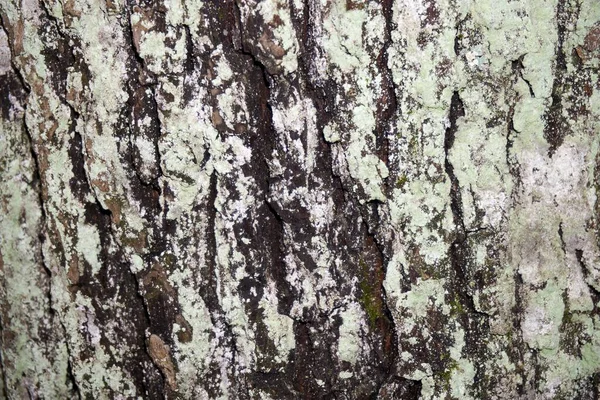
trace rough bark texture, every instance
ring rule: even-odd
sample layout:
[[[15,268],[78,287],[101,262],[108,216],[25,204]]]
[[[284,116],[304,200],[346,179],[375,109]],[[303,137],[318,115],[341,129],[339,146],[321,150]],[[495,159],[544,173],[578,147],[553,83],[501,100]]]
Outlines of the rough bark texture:
[[[598,398],[600,386],[600,6],[597,0],[240,0],[206,1],[0,0],[0,248],[1,394],[10,399],[215,399],[476,399]]]

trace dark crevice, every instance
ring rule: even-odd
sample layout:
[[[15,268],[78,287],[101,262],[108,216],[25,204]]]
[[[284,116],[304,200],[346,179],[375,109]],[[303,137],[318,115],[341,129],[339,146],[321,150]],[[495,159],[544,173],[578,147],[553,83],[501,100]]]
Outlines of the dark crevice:
[[[151,327],[152,325],[151,321],[152,321],[150,310],[149,310],[146,298],[141,294],[143,293],[139,277],[135,273],[131,272],[133,278],[133,282],[135,286],[135,290],[134,292],[139,301],[142,306],[143,313],[144,319],[144,327]],[[143,347],[146,348],[146,346]]]
[[[134,195],[139,198],[147,213],[145,218],[148,223],[155,226],[152,246],[143,257],[144,264],[153,266],[151,270],[145,274],[136,273],[129,267],[134,287],[133,295],[140,301],[145,328],[161,337],[171,337],[173,323],[178,310],[176,297],[161,292],[157,292],[162,286],[161,278],[155,278],[155,273],[160,274],[163,269],[155,269],[154,265],[159,265],[162,255],[167,248],[167,230],[163,228],[166,221],[161,217],[160,196],[163,190],[160,186],[160,178],[163,174],[160,156],[159,141],[161,134],[161,125],[159,115],[159,106],[156,99],[157,80],[153,73],[149,71],[134,42],[133,27],[131,23],[131,8],[127,8],[126,41],[129,49],[128,72],[134,77],[127,82],[128,100],[124,112],[124,119],[128,122],[127,127],[129,147],[127,161],[134,173],[135,179],[133,187]],[[144,163],[135,141],[138,136],[152,143],[154,151],[154,159],[149,170],[143,171]],[[158,391],[158,387],[143,379],[142,384],[147,392]],[[151,360],[145,337],[141,337],[143,344],[139,346]],[[151,126],[139,127],[138,121],[150,117]],[[160,10],[153,9],[153,13],[161,18],[157,25],[162,26],[164,15]],[[162,381],[161,387],[167,388],[164,376],[161,372],[155,375]],[[147,365],[152,365],[156,373],[158,367],[153,362]]]
[[[395,379],[396,357],[398,353],[396,331],[392,314],[387,302],[387,297],[382,279],[374,278],[375,276],[386,277],[388,260],[386,254],[386,245],[378,237],[377,232],[380,228],[379,223],[380,218],[378,214],[379,202],[371,201],[361,205],[355,195],[347,186],[342,176],[330,170],[331,182],[336,191],[340,192],[340,201],[351,204],[354,209],[358,210],[364,223],[362,233],[364,243],[373,242],[373,251],[368,262],[372,276],[362,277],[361,290],[367,290],[379,299],[369,299],[373,302],[366,308],[371,308],[380,303],[376,308],[380,308],[377,326],[373,333],[382,336],[377,340],[382,340],[383,354],[376,356],[379,360],[380,375],[377,379],[377,386],[374,390],[374,396],[388,382]],[[328,165],[333,165],[332,144],[326,141],[323,135],[323,128],[331,118],[331,111],[335,109],[335,85],[320,80],[313,64],[319,56],[319,46],[315,39],[314,15],[318,12],[312,2],[305,0],[303,17],[296,22],[300,47],[299,68],[308,79],[303,83],[306,96],[311,99],[317,111],[317,124],[322,144],[321,148]],[[388,66],[387,50],[391,44],[391,34],[394,28],[392,17],[392,1],[384,0],[383,13],[386,23],[384,46],[380,51],[376,63],[383,75],[382,94],[377,103],[375,132],[377,156],[388,165],[389,143],[388,137],[393,131],[392,123],[398,110],[397,98],[398,90],[395,84],[391,71]],[[344,209],[343,204],[338,204],[339,209]]]
[[[137,79],[130,79],[127,84],[128,97],[126,115],[127,115],[130,150],[129,157],[142,191],[155,191],[160,192],[159,178],[164,175],[161,166],[161,157],[158,143],[161,136],[161,124],[158,111],[159,107],[156,98],[157,80],[153,73],[148,70],[144,61],[135,45],[133,27],[131,23],[130,9],[128,9],[127,34],[125,38],[127,45],[131,49],[129,63],[133,73]],[[149,176],[142,171],[144,161],[135,142],[136,137],[140,137],[151,142],[154,150],[154,161]],[[138,122],[148,116],[151,122],[150,126],[142,128],[138,126]],[[189,28],[186,32],[189,38]],[[191,61],[193,69],[193,57]],[[187,68],[189,60],[186,60]]]
[[[417,400],[421,398],[422,388],[422,381],[409,379],[402,377],[396,377],[393,381],[396,390],[392,393],[386,393],[387,397],[386,398],[402,400]]]
[[[562,250],[564,255],[566,256],[567,252],[566,249],[566,244],[564,240],[563,233],[563,227],[562,220],[559,224],[558,233],[561,244],[561,248]]]
[[[284,220],[282,216],[268,197],[268,193],[266,193],[265,192],[264,201],[268,209],[271,213],[277,222],[280,227],[282,232],[283,232],[284,228]],[[271,188],[271,180],[267,178],[267,187]]]
[[[285,223],[282,215],[278,212],[276,206],[269,200],[269,191],[271,187],[271,180],[268,173],[267,176],[266,189],[264,197],[264,201],[267,210],[271,215],[273,221],[274,231],[270,233],[273,247],[272,252],[272,256],[274,265],[271,269],[271,274],[276,282],[279,300],[278,305],[278,312],[283,315],[290,315],[290,310],[293,304],[294,290],[287,281],[286,276],[286,266],[284,260],[285,255],[287,250],[284,239],[285,231]]]
[[[241,11],[238,0],[231,0],[231,4],[229,8],[228,7],[229,18],[233,25],[229,36],[231,45],[234,51],[239,52],[243,50],[243,37],[242,33],[243,27]]]
[[[545,365],[542,363],[540,363],[540,359],[539,350],[535,348],[529,349],[533,359],[533,382],[531,382],[533,388],[535,388],[538,393],[542,391],[546,383],[544,379],[544,373]]]
[[[260,142],[256,143],[259,148],[258,154],[261,158],[256,165],[262,169],[259,173],[265,173],[265,185],[262,189],[264,209],[273,219],[271,225],[274,229],[269,235],[269,240],[277,244],[271,251],[272,266],[269,270],[276,283],[278,291],[278,311],[288,316],[293,303],[293,289],[285,277],[286,269],[284,259],[287,250],[284,238],[285,231],[284,226],[284,217],[278,210],[278,206],[269,199],[273,181],[269,170],[268,159],[272,155],[275,144],[276,131],[273,124],[272,93],[272,85],[276,84],[275,77],[270,74],[266,67],[248,45],[244,32],[244,26],[238,1],[234,1],[234,13],[236,20],[235,38],[239,39],[239,44],[235,49],[237,53],[250,59],[253,66],[259,71],[263,82],[257,82],[257,98],[259,102],[260,116],[259,128],[263,133]]]
[[[322,129],[330,118],[329,111],[333,103],[332,91],[313,82],[300,78],[301,93],[312,100],[317,112],[317,128],[320,134],[320,149],[324,154],[322,164],[331,166],[331,145],[324,140]],[[310,336],[302,327],[314,324],[316,319],[329,317],[320,313],[318,317],[310,316],[295,318],[296,352],[294,364],[297,371],[307,368],[311,370],[320,366],[320,362],[312,359],[322,345],[316,345],[311,341]],[[316,46],[311,46],[310,4],[305,3],[305,11],[300,18],[294,20],[298,35],[300,47],[299,70],[310,78],[311,60],[307,55],[317,50]],[[391,337],[392,351],[384,351],[380,358],[384,359],[385,369],[378,380],[378,385],[386,381],[391,372],[395,358],[390,353],[395,354],[397,342],[391,313],[388,309],[382,282],[376,281],[367,283],[379,286],[373,290],[378,292],[382,317],[378,318],[379,323],[384,320],[388,321],[387,335]],[[389,122],[396,112],[395,93],[394,83],[387,82],[386,98],[382,99],[379,105],[381,118],[378,127],[379,139],[378,148],[387,154],[386,138]],[[270,91],[271,87],[286,79],[271,76],[266,68],[248,46],[247,40],[241,35],[242,48],[239,52],[252,58],[253,64],[261,69],[266,90]],[[324,388],[315,388],[310,380],[305,381],[305,377],[297,375],[295,379],[296,389],[305,395],[324,396],[331,391],[331,384],[326,377],[320,377],[327,382]],[[345,200],[356,204],[359,211],[358,202],[352,201],[353,197],[344,186],[341,178],[330,171],[320,170],[331,183],[334,190],[338,189],[346,193]],[[368,234],[369,229],[375,227],[374,223],[371,227],[366,226],[362,229],[365,239],[374,242],[377,247],[376,254],[372,255],[374,259],[380,259],[382,265],[377,268],[385,269],[386,262],[382,245],[375,242],[374,234]],[[280,212],[278,204],[270,201],[268,195],[264,198],[268,209],[282,228],[288,214]],[[386,48],[380,55],[379,62],[387,67]],[[271,125],[271,96],[269,92],[268,115],[267,119]],[[267,178],[267,194],[273,184],[271,179]],[[369,203],[362,208],[377,207],[377,204]],[[375,331],[374,333],[386,336],[384,332]],[[271,132],[275,132],[272,125],[267,128]],[[292,226],[297,225],[295,221],[289,221]],[[335,359],[335,355],[328,355],[331,360]],[[382,364],[377,362],[377,368],[382,368]],[[344,304],[337,304],[335,308],[340,308]],[[383,338],[379,338],[383,345],[385,345]],[[381,157],[387,162],[387,156]],[[342,204],[335,205],[343,209]],[[391,82],[391,72],[388,77]],[[335,270],[331,273],[335,275]]]
[[[363,220],[365,224],[365,232],[367,239],[373,242],[377,251],[377,257],[380,261],[381,265],[381,281],[376,283],[379,287],[375,289],[380,293],[382,313],[381,322],[378,327],[382,336],[384,352],[384,360],[383,365],[384,369],[382,377],[375,392],[377,394],[385,384],[395,377],[396,371],[396,361],[398,354],[398,342],[397,331],[392,313],[387,302],[387,295],[384,284],[389,260],[386,254],[386,249],[385,244],[380,241],[375,231],[379,229],[378,222],[380,219],[378,211],[379,202],[371,202],[366,205],[373,207],[373,218],[370,219],[363,215]]]
[[[462,46],[461,39],[463,38],[463,34],[462,32],[464,28],[463,26],[468,19],[471,17],[468,13],[463,19],[457,21],[455,28],[456,32],[454,40],[454,44],[453,48],[454,50],[455,56],[459,57],[463,49],[463,44]]]
[[[391,37],[396,25],[393,21],[393,0],[383,0],[382,5],[382,11],[385,21],[385,34],[383,40],[383,45],[377,59],[376,63],[381,73],[382,81],[382,96],[377,100],[376,111],[376,125],[375,129],[376,145],[376,149],[379,157],[387,167],[389,163],[389,137],[394,134],[394,123],[398,107],[398,89],[395,84],[393,74],[388,64],[388,50],[392,43]],[[383,182],[386,194],[389,195],[388,178],[384,178]]]
[[[250,58],[252,64],[260,70],[263,78],[263,84],[267,91],[267,100],[266,105],[269,109],[270,115],[272,115],[270,102],[268,101],[270,97],[270,86],[271,88],[270,80],[274,78],[269,74],[266,67],[251,50],[247,45],[243,32],[243,24],[241,20],[241,11],[239,8],[238,0],[234,1],[236,13],[237,21],[239,25],[239,35],[241,42],[241,47],[238,49],[236,49],[237,52]]]
[[[454,168],[450,160],[450,151],[453,146],[458,128],[458,119],[465,116],[464,106],[457,91],[452,94],[449,115],[449,125],[445,132],[444,146],[445,156],[445,170],[451,183],[450,192],[450,205],[455,226],[454,239],[450,246],[449,253],[451,265],[459,285],[456,289],[464,304],[468,309],[474,313],[478,313],[475,309],[472,297],[468,293],[468,287],[467,268],[470,251],[467,241],[467,232],[463,217],[462,200],[462,196],[460,184],[454,172]]]
[[[523,73],[524,69],[523,60],[526,55],[527,54],[523,54],[517,59],[512,61],[511,64],[512,69],[515,74],[527,84],[529,91],[530,96],[535,99],[535,94],[533,90],[533,88],[530,82],[524,77]]]
[[[521,379],[517,386],[518,393],[522,396],[526,394],[526,388],[525,384],[527,381],[526,372],[524,368],[524,353],[525,345],[522,338],[521,331],[521,325],[524,309],[525,299],[523,298],[522,291],[524,284],[521,274],[515,270],[513,279],[515,288],[514,292],[515,304],[512,310],[512,341],[507,348],[511,350],[510,354],[514,364],[517,366],[517,372],[521,377]]]
[[[93,195],[96,202],[104,212],[110,212],[107,210],[102,208],[100,202],[92,188],[88,174],[88,169],[85,164],[85,156],[83,148],[84,145],[82,136],[76,129],[77,122],[80,118],[80,115],[70,103],[65,102],[71,113],[71,126],[69,128],[73,135],[69,143],[68,153],[72,163],[72,169],[73,176],[69,182],[72,191],[81,204],[86,204],[86,196],[89,192]]]
[[[139,72],[138,73],[137,79],[135,81],[142,86],[146,85],[155,84],[155,80],[153,74],[146,69],[144,60],[139,53],[137,48],[134,42],[134,36],[133,27],[131,21],[131,9],[127,8],[127,20],[126,29],[127,35],[125,38],[127,42],[128,47],[132,49],[131,54],[134,60],[135,72]],[[148,74],[146,77],[149,79],[141,79],[143,75],[138,75],[140,74]],[[129,85],[132,85],[132,82],[129,82]]]
[[[194,52],[194,48],[192,38],[190,27],[188,25],[184,25],[184,28],[186,36],[186,54],[185,69],[188,74],[191,74],[196,68],[196,61]]]
[[[278,311],[285,315],[289,313],[292,303],[291,289],[286,283],[285,277],[283,227],[283,219],[268,199],[271,182],[266,158],[271,156],[274,143],[274,128],[272,124],[272,112],[270,103],[272,78],[266,68],[248,44],[244,34],[244,27],[238,2],[234,1],[227,4],[216,6],[219,14],[224,16],[227,23],[228,36],[231,41],[231,47],[226,48],[225,54],[231,57],[231,61],[247,69],[245,75],[249,78],[254,89],[252,102],[253,114],[256,118],[257,126],[249,132],[247,140],[251,141],[253,150],[252,161],[249,167],[251,175],[264,177],[258,180],[259,184],[257,196],[264,201],[258,212],[261,217],[257,233],[252,226],[239,226],[243,231],[247,232],[251,239],[262,245],[260,256],[267,260],[266,267],[256,266],[251,274],[257,279],[256,286],[260,291],[269,273],[273,277],[277,288],[277,296],[279,300]],[[213,325],[221,327],[226,332],[220,344],[231,352],[232,356],[228,366],[235,384],[241,391],[248,382],[237,377],[237,368],[238,346],[235,334],[226,314],[220,305],[216,285],[221,278],[216,275],[216,240],[214,228],[217,211],[214,206],[217,196],[217,176],[215,172],[211,177],[209,200],[209,211],[207,225],[213,232],[207,232],[209,270],[205,275],[211,277],[203,282],[201,292],[207,305],[211,311]],[[244,293],[250,289],[250,283],[244,280],[238,288],[240,295],[244,297]],[[228,176],[224,176],[218,184],[229,185]]]
[[[514,134],[519,135],[522,133],[516,129],[514,125],[515,107],[522,97],[514,90],[514,86],[518,81],[518,79],[523,79],[529,87],[530,96],[535,97],[532,87],[528,81],[524,79],[523,74],[524,66],[522,62],[526,54],[522,54],[518,59],[512,61],[511,65],[514,76],[513,82],[513,86],[511,90],[511,94],[508,101],[508,111],[505,122],[507,126],[506,134],[505,157],[508,168],[517,188],[521,184],[519,164],[516,158],[511,153],[514,142]],[[517,189],[513,189],[512,196],[519,192]]]
[[[452,96],[451,101],[449,115],[449,125],[445,132],[444,144],[445,158],[445,170],[450,180],[451,186],[450,194],[451,200],[451,208],[455,225],[457,229],[458,240],[465,241],[465,227],[463,219],[462,204],[462,197],[459,182],[454,172],[454,168],[450,160],[450,151],[453,146],[455,140],[455,136],[458,128],[458,119],[465,116],[464,106],[462,101],[459,96],[459,93],[455,91]]]
[[[519,176],[519,171],[518,167],[513,160],[511,155],[511,151],[514,143],[514,139],[512,137],[513,133],[521,133],[517,131],[514,126],[514,122],[515,104],[509,104],[509,111],[507,117],[506,145],[505,146],[505,155],[506,163],[512,176],[516,178]]]
[[[100,234],[100,252],[99,257],[102,267],[94,276],[87,266],[79,280],[80,285],[79,291],[91,301],[97,323],[101,326],[109,326],[117,318],[123,318],[135,322],[135,330],[126,330],[119,326],[115,327],[115,333],[122,343],[126,343],[130,349],[136,349],[123,359],[122,368],[130,373],[134,382],[136,389],[140,391],[147,389],[151,393],[155,391],[148,387],[144,377],[148,372],[139,368],[140,364],[145,365],[151,359],[145,351],[145,333],[149,326],[146,314],[145,304],[139,293],[137,277],[129,267],[127,258],[120,246],[115,246],[115,241],[113,237],[113,226],[112,213],[102,208],[98,201],[85,203],[84,222],[89,225],[95,226]],[[126,306],[120,314],[115,307],[105,307],[112,299],[117,299]],[[111,344],[108,338],[102,338],[100,344],[107,347]],[[89,347],[82,350],[92,356],[93,350]],[[113,281],[120,282],[116,288]],[[162,387],[161,382],[156,380],[157,385]],[[82,361],[80,356],[76,362]]]
[[[260,166],[266,177],[263,192],[263,202],[266,210],[274,219],[278,232],[272,239],[278,242],[279,249],[276,253],[282,260],[274,260],[278,265],[279,268],[285,268],[282,257],[286,250],[283,238],[284,234],[284,218],[278,210],[276,205],[269,199],[271,188],[273,184],[273,179],[270,174],[268,163],[268,157],[270,157],[275,146],[275,140],[276,132],[273,123],[272,96],[271,87],[275,83],[274,78],[257,56],[248,45],[244,32],[244,28],[239,1],[234,1],[234,13],[236,20],[236,32],[235,36],[239,41],[239,45],[235,47],[236,52],[248,58],[254,67],[259,70],[263,81],[258,84],[258,99],[260,103],[259,108],[261,110],[260,121],[260,129],[264,132],[265,136],[258,145],[263,148],[259,153],[261,157],[258,166]],[[289,294],[289,288],[283,288],[286,287],[284,274],[279,274],[276,280],[278,288],[282,289]],[[287,299],[284,303],[289,303],[292,299]],[[289,310],[286,310],[285,315],[289,314]]]

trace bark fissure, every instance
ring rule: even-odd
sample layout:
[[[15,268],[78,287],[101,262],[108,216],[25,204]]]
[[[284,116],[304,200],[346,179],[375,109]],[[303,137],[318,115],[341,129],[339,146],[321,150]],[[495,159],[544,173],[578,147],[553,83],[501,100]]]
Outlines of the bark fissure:
[[[525,78],[523,72],[525,68],[523,64],[523,60],[526,55],[527,54],[524,54],[515,60],[513,60],[511,64],[513,72],[518,75],[518,77],[524,81],[528,87],[530,96],[534,99],[536,97],[531,84],[530,81]]]
[[[455,91],[452,96],[450,105],[449,116],[449,125],[445,132],[444,144],[445,160],[445,170],[451,183],[450,194],[450,204],[456,229],[457,240],[462,243],[466,238],[465,226],[463,218],[461,188],[458,180],[454,172],[454,167],[450,160],[450,152],[454,144],[456,134],[458,127],[458,119],[465,116],[464,106],[458,92]]]
[[[520,377],[520,381],[517,386],[517,390],[520,396],[526,394],[527,382],[527,372],[524,366],[524,350],[525,345],[522,338],[521,329],[522,320],[521,313],[518,311],[523,309],[524,303],[522,292],[524,283],[522,277],[518,271],[515,271],[513,278],[515,283],[514,296],[515,300],[515,304],[513,308],[512,326],[513,336],[512,340],[516,345],[512,353],[516,353],[516,356],[518,368],[517,370]]]
[[[388,64],[388,50],[392,44],[391,37],[396,24],[393,21],[392,0],[384,0],[382,4],[382,11],[385,22],[385,29],[384,44],[380,52],[377,60],[377,64],[382,73],[382,85],[384,93],[377,101],[376,143],[376,147],[379,157],[388,168],[389,160],[389,137],[393,135],[396,130],[394,126],[398,108],[398,88],[393,78],[393,74]],[[389,187],[388,178],[384,178],[383,182],[385,194],[389,194]]]

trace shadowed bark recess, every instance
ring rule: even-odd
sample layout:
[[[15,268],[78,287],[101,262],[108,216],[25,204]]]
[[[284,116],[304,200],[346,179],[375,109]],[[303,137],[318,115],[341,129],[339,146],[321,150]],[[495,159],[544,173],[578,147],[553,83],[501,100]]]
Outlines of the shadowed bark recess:
[[[499,399],[596,398],[600,389],[600,182],[600,9],[595,1],[482,1],[458,4],[428,0],[351,0],[101,1],[5,0],[0,7],[0,397],[63,399],[145,398],[150,399]]]

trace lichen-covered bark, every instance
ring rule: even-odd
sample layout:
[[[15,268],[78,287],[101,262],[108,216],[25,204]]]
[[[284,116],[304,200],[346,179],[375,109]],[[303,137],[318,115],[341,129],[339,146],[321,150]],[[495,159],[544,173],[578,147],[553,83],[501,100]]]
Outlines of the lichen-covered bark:
[[[251,0],[199,1],[4,0],[0,4],[0,124],[0,318],[2,394],[8,398],[355,399],[598,398],[600,390],[600,9],[596,0],[485,0],[454,2],[430,0]]]

